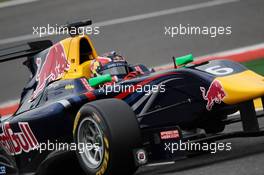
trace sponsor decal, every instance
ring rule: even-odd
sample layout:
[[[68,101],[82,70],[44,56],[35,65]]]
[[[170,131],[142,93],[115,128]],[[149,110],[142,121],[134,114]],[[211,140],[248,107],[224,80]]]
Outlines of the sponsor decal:
[[[70,90],[75,88],[75,86],[71,84],[69,84],[65,86],[65,90]]]
[[[64,51],[63,45],[60,43],[58,43],[53,46],[50,49],[43,64],[41,58],[36,58],[36,63],[38,68],[37,71],[36,79],[37,83],[37,86],[30,100],[34,100],[45,87],[47,83],[58,79],[62,77],[65,71],[69,70],[70,66],[69,62],[67,60],[66,55]]]
[[[2,132],[0,135],[0,145],[4,147],[9,151],[11,155],[17,155],[22,153],[23,152],[28,152],[37,148],[38,146],[38,142],[31,129],[28,123],[26,122],[19,122],[18,125],[20,129],[20,132],[14,132],[11,127],[9,123],[4,123],[2,126]]]
[[[219,80],[214,80],[211,84],[206,93],[206,91],[205,87],[200,87],[200,89],[202,93],[203,99],[207,101],[206,108],[209,112],[211,110],[215,103],[220,104],[227,95],[222,86]]]
[[[176,139],[180,137],[179,132],[178,130],[173,130],[169,131],[164,131],[160,132],[160,136],[162,140],[172,139]]]

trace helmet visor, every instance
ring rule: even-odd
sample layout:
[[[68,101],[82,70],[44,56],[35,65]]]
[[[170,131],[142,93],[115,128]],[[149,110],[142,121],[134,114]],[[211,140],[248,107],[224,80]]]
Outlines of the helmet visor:
[[[123,75],[127,75],[128,74],[128,70],[127,66],[117,66],[119,67],[114,67],[106,69],[101,71],[101,74],[109,74],[113,76]]]

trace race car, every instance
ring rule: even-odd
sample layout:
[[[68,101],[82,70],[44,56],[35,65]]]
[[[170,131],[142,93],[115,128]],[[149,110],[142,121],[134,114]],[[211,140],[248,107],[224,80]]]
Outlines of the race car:
[[[75,35],[54,44],[49,40],[31,42],[26,45],[1,50],[0,62],[27,57],[25,64],[33,74],[22,92],[19,108],[12,116],[1,118],[0,137],[0,174],[97,174],[133,174],[139,167],[149,163],[175,160],[180,156],[189,155],[188,151],[174,150],[169,146],[178,143],[211,143],[218,140],[236,137],[255,137],[264,135],[264,131],[260,129],[258,119],[263,113],[256,114],[253,100],[260,97],[264,102],[264,77],[249,70],[240,64],[227,60],[214,60],[196,64],[191,54],[173,59],[174,68],[160,71],[150,69],[143,65],[128,65],[125,75],[137,71],[141,73],[129,78],[121,78],[113,83],[113,75],[111,71],[93,77],[90,68],[92,63],[99,57],[88,35]],[[228,133],[224,132],[225,126],[235,122],[242,122],[243,131]],[[91,20],[69,24],[68,27],[80,27],[91,23]],[[240,114],[239,118],[228,118],[239,110]],[[116,64],[116,72],[121,69]]]

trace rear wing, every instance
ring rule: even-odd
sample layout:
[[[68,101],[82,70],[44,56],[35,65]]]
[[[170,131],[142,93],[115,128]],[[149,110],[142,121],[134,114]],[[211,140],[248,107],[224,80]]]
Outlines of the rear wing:
[[[52,41],[48,40],[44,40],[40,41],[30,42],[26,44],[22,44],[13,46],[6,48],[0,49],[0,63],[1,63],[17,59],[25,57],[33,56],[33,55],[38,53],[52,46],[53,45]]]
[[[9,61],[20,58],[32,56],[52,46],[53,45],[52,41],[48,40],[44,40],[40,41],[30,42],[26,44],[24,44],[13,46],[8,48],[0,49],[0,63],[6,62]],[[66,27],[66,29],[71,30],[74,28],[77,29],[83,26],[87,26],[92,24],[92,22],[90,19],[74,22],[68,23],[66,25],[62,25],[61,28],[63,31]],[[74,36],[79,35],[78,31],[76,34],[71,34],[70,33],[71,37],[76,37]]]
[[[70,33],[70,36],[73,37],[78,36],[80,34],[78,29],[81,27],[86,26],[92,25],[92,20],[88,19],[85,20],[74,22],[67,23],[66,25],[62,25],[61,28],[61,30],[64,30],[65,28],[69,30],[70,31],[74,29],[77,31],[76,34],[74,34]]]

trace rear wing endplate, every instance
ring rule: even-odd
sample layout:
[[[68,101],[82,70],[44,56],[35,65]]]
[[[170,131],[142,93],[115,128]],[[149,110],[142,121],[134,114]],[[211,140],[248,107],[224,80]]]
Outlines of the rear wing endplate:
[[[52,46],[53,45],[52,41],[48,40],[44,40],[40,41],[30,42],[26,44],[22,44],[13,46],[6,48],[0,49],[0,63],[1,63],[17,59],[25,57],[33,56],[33,55],[38,53]]]

